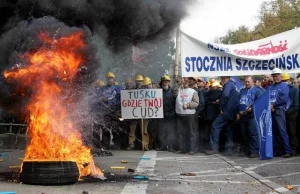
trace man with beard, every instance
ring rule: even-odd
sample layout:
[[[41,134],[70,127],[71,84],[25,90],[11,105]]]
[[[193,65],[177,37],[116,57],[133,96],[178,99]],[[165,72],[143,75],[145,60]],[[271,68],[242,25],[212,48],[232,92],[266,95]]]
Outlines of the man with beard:
[[[270,98],[271,104],[272,118],[273,144],[274,156],[278,156],[281,155],[284,157],[287,158],[291,157],[292,150],[290,146],[289,136],[288,135],[286,125],[286,114],[285,112],[288,107],[288,106],[287,102],[291,99],[289,99],[289,87],[287,83],[282,82],[282,72],[279,68],[274,68],[273,72],[272,70],[272,75],[275,83],[274,84],[270,86]],[[282,155],[282,150],[285,153]],[[283,146],[283,150],[282,149]]]
[[[258,157],[259,147],[259,138],[252,108],[252,106],[257,99],[263,94],[263,89],[258,87],[254,85],[254,82],[253,77],[249,76],[248,75],[245,79],[245,88],[241,89],[240,93],[239,104],[239,112],[237,115],[237,120],[241,120],[241,128],[243,140],[243,151],[242,156],[247,155],[251,158],[256,158]]]
[[[100,92],[102,104],[102,109],[101,111],[105,114],[103,115],[104,119],[104,123],[106,132],[108,132],[109,140],[108,139],[110,148],[114,146],[114,140],[113,142],[114,137],[114,133],[116,135],[120,133],[119,126],[119,118],[121,114],[120,101],[121,101],[120,97],[121,87],[117,86],[115,86],[115,76],[112,72],[108,72],[106,75],[106,79],[107,85],[102,87],[101,86]]]
[[[299,91],[297,87],[290,82],[290,75],[287,73],[283,73],[282,76],[282,81],[287,83],[289,87],[289,95],[290,99],[287,106],[289,107],[286,112],[286,116],[287,130],[289,135],[290,141],[290,145],[292,149],[292,155],[295,156],[296,156],[299,146],[297,136],[297,127],[296,129],[297,121],[297,116],[299,108]]]
[[[161,76],[161,80],[160,85],[163,90],[163,106],[164,118],[159,120],[158,128],[160,143],[161,141],[161,147],[156,150],[164,151],[167,150],[171,152],[174,151],[175,147],[175,143],[177,138],[175,126],[175,100],[174,93],[170,86],[170,77],[167,75]]]
[[[189,82],[188,78],[184,78],[182,81],[182,85],[178,90],[178,95],[177,95],[175,108],[177,116],[178,137],[179,149],[176,153],[185,153],[187,152],[192,155],[196,153],[195,152],[197,148],[197,133],[198,127],[195,121],[195,117],[196,110],[195,110],[198,106],[199,105],[199,101],[198,92],[195,90],[189,87]]]
[[[224,87],[220,100],[218,101],[220,106],[221,111],[217,118],[216,118],[212,124],[212,131],[210,137],[210,144],[211,150],[206,151],[206,154],[210,155],[219,153],[219,147],[220,141],[219,143],[220,134],[222,130],[225,130],[226,134],[225,146],[225,150],[224,155],[230,155],[232,154],[233,142],[233,132],[232,125],[236,117],[239,99],[239,94],[236,88],[236,86],[234,82],[230,79],[230,76],[224,76],[220,78],[224,85]]]

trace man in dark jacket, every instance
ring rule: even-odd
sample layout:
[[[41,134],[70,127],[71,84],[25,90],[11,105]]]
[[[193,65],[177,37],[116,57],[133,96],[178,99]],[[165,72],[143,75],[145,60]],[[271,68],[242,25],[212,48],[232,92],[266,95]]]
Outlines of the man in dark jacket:
[[[251,158],[256,158],[258,157],[259,147],[259,138],[257,128],[252,110],[252,106],[257,99],[263,94],[263,89],[254,85],[254,82],[253,77],[249,76],[248,75],[245,79],[245,88],[241,89],[240,94],[239,108],[239,112],[237,115],[237,120],[241,120],[241,129],[242,133],[243,141],[244,154],[248,155]]]
[[[175,150],[176,141],[177,137],[177,132],[175,128],[176,127],[175,122],[175,98],[174,93],[170,86],[170,77],[166,75],[164,75],[161,79],[160,85],[163,90],[163,106],[164,118],[159,120],[158,127],[159,136],[161,147],[156,150],[163,151],[167,150],[171,152]]]
[[[286,116],[287,130],[289,135],[290,141],[290,145],[292,149],[292,154],[294,157],[297,153],[297,152],[299,145],[297,137],[297,116],[299,108],[299,92],[298,88],[294,85],[290,83],[290,75],[287,73],[283,73],[282,76],[282,81],[288,83],[289,89],[289,99],[287,107]]]
[[[286,158],[292,157],[291,156],[292,150],[290,146],[289,137],[287,132],[286,123],[286,116],[285,112],[288,107],[289,95],[289,87],[287,83],[282,82],[282,72],[279,68],[274,68],[273,72],[272,70],[272,75],[275,83],[274,84],[270,86],[270,96],[272,116],[273,145],[274,155],[275,156],[281,155]],[[282,155],[282,146],[283,148],[284,154]]]
[[[205,128],[204,129],[205,124],[204,115],[203,116],[205,105],[205,97],[204,99],[205,93],[204,95],[205,91],[204,88],[198,88],[198,82],[199,78],[195,77],[188,77],[190,89],[191,88],[197,91],[199,98],[199,104],[197,108],[196,107],[195,120],[196,125],[198,125],[197,137],[197,144],[198,150],[204,150],[203,145],[203,139]]]
[[[212,124],[215,119],[216,119],[220,112],[220,108],[218,102],[221,96],[222,92],[221,86],[218,81],[217,83],[216,80],[212,85],[210,90],[206,93],[205,100],[205,114],[204,112],[205,118],[205,129],[203,141],[204,141],[203,144],[206,149],[210,148],[209,147],[210,134],[212,130]]]
[[[219,153],[219,144],[220,132],[224,129],[226,132],[225,153],[223,154],[227,155],[231,155],[232,154],[233,142],[233,130],[231,126],[236,118],[237,110],[239,102],[239,94],[236,88],[236,87],[235,83],[231,80],[229,76],[224,76],[220,78],[223,83],[224,83],[224,87],[219,103],[221,111],[217,118],[215,120],[212,125],[212,129],[213,129],[210,136],[210,145],[212,150],[207,151],[206,154],[210,155],[214,154]]]

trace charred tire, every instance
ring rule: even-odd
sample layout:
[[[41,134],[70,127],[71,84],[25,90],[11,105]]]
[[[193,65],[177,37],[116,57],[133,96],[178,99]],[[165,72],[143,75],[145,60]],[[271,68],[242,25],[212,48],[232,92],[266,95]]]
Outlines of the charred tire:
[[[23,161],[22,171],[19,176],[19,180],[23,183],[25,184],[42,185],[60,185],[73,184],[77,182],[79,177],[79,171],[76,162],[68,161],[40,161],[42,162],[34,161]]]

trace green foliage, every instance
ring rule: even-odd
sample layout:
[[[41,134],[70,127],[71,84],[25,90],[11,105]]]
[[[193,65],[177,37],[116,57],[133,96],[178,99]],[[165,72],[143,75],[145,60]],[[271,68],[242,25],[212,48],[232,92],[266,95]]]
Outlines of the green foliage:
[[[249,30],[246,26],[241,26],[236,30],[229,30],[224,37],[219,38],[220,42],[224,44],[234,44],[252,41],[260,39],[286,31],[290,30],[300,25],[300,0],[272,0],[270,1],[266,1],[261,5],[260,10],[258,14],[258,23],[253,30]]]

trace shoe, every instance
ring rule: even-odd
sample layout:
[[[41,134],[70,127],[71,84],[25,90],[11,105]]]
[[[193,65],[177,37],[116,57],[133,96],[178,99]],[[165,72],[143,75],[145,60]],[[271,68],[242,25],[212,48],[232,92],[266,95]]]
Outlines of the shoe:
[[[134,149],[134,145],[130,145],[125,149],[128,151],[129,151]]]
[[[244,152],[242,152],[237,155],[240,157],[245,157],[247,154]]]
[[[148,147],[144,147],[144,151],[149,151],[150,149]]]
[[[297,156],[297,151],[295,150],[293,150],[291,155],[293,156]]]
[[[207,155],[211,155],[218,154],[220,152],[213,150],[209,150],[205,152]]]
[[[249,158],[258,158],[260,156],[258,154],[254,153],[253,153],[249,155]]]
[[[193,151],[191,151],[187,154],[191,155],[195,155],[195,152]]]
[[[179,154],[185,154],[186,152],[182,150],[178,150],[180,151],[177,151],[174,153]]]
[[[282,157],[287,158],[291,158],[292,156],[293,155],[289,153],[285,153],[287,154],[282,155]]]
[[[175,150],[173,149],[168,149],[168,152],[175,152]]]
[[[166,148],[162,147],[160,148],[156,148],[156,151],[166,151]]]

